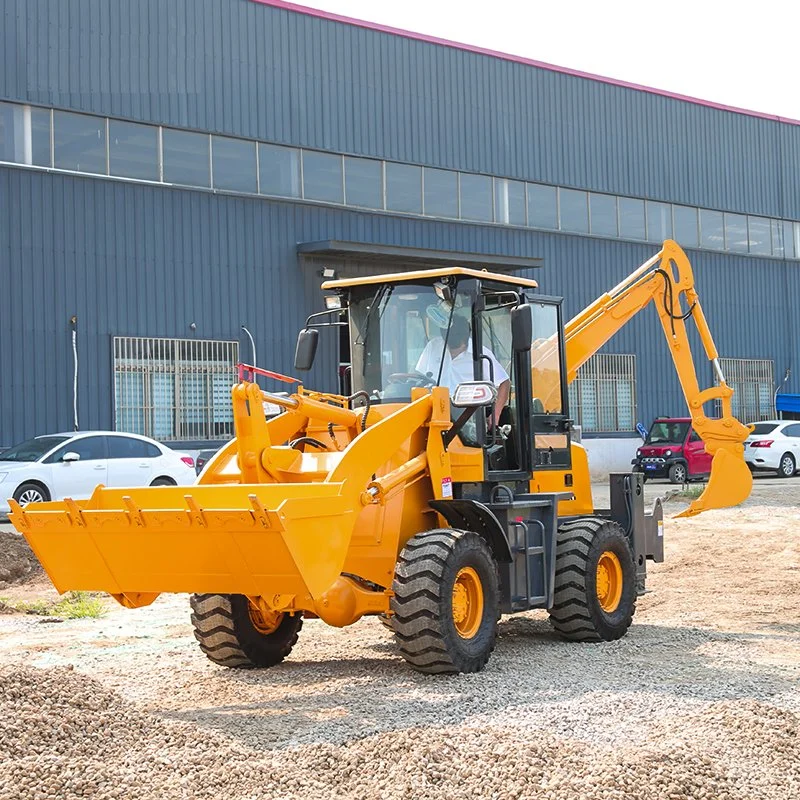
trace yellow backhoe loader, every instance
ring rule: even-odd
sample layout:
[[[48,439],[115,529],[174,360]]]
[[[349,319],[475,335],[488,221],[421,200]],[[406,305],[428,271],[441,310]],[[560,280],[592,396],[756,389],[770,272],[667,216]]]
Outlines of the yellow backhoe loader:
[[[236,437],[210,460],[194,486],[123,489],[97,488],[89,499],[12,506],[11,522],[23,533],[58,590],[102,590],[127,607],[146,606],[162,592],[192,592],[192,622],[202,649],[212,661],[232,668],[277,665],[291,651],[304,618],[317,617],[334,626],[350,625],[365,615],[379,615],[394,631],[400,654],[416,669],[428,673],[473,672],[484,667],[493,649],[499,615],[546,608],[556,632],[573,641],[615,640],[626,633],[646,582],[646,559],[663,560],[662,508],[645,512],[641,474],[611,474],[609,507],[594,508],[585,449],[572,441],[567,386],[579,367],[637,312],[654,300],[695,427],[714,457],[707,489],[685,513],[737,504],[748,496],[752,483],[741,446],[750,431],[731,415],[731,398],[695,288],[689,261],[677,244],[668,240],[658,254],[564,326],[560,299],[539,295],[535,281],[459,267],[326,282],[328,310],[312,315],[298,338],[295,366],[299,372],[311,368],[321,327],[348,325],[351,345],[350,396],[319,393],[299,385],[291,395],[262,391],[254,376],[259,371],[243,365],[232,393]],[[685,328],[690,318],[695,324],[719,384],[700,390]],[[706,417],[703,406],[719,401],[720,418]],[[265,417],[265,402],[280,406],[282,413]],[[268,379],[295,380],[265,372]]]

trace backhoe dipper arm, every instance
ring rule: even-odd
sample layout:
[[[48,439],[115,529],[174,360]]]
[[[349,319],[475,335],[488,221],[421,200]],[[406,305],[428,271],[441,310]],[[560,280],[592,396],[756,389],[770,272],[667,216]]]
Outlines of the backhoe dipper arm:
[[[731,402],[733,391],[726,383],[719,364],[718,354],[695,288],[693,273],[688,257],[676,242],[667,239],[660,251],[609,292],[602,295],[565,325],[567,381],[571,382],[576,376],[578,369],[618,331],[653,300],[655,305],[689,410],[694,429],[704,442],[707,452],[714,455],[709,490],[723,480],[730,482],[723,502],[695,501],[693,513],[712,507],[737,504],[748,496],[752,485],[752,477],[743,459],[743,444],[750,430],[733,416]],[[701,390],[686,330],[686,320],[694,320],[706,354],[718,378],[718,385]],[[547,360],[554,344],[544,341],[533,353],[533,366]],[[721,401],[721,419],[711,419],[704,414],[704,404],[715,400]],[[680,299],[685,296],[685,309]],[[725,478],[716,478],[721,472]]]

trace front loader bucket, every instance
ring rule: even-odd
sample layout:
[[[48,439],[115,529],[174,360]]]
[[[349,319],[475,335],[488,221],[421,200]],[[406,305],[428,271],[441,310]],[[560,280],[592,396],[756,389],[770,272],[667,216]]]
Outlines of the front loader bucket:
[[[692,502],[686,510],[675,516],[680,517],[693,516],[707,510],[734,506],[744,501],[750,495],[753,483],[752,474],[743,457],[743,449],[742,444],[727,442],[720,445],[713,456],[711,471],[707,485],[701,496]]]
[[[340,494],[342,484],[330,482],[283,485],[231,485],[121,489],[98,488],[89,500],[78,503],[71,500],[28,505],[24,510],[14,502],[10,521],[22,532],[58,590],[91,590],[109,592],[126,605],[145,605],[162,592],[197,593],[237,593],[273,599],[291,608],[292,597],[317,599],[341,574],[353,527],[355,511]]]

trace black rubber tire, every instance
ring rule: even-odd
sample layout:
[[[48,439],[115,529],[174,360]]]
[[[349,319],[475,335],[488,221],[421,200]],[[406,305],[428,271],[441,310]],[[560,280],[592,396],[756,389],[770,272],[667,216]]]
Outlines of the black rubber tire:
[[[671,483],[676,484],[684,484],[688,482],[688,471],[686,467],[683,463],[676,463],[670,466],[668,476]]]
[[[23,507],[30,502],[46,502],[50,500],[50,495],[46,488],[39,484],[34,482],[25,482],[16,489],[13,494],[13,498]],[[26,493],[31,493],[36,491],[41,499],[31,499],[21,502]]]
[[[787,452],[781,456],[780,465],[777,471],[777,476],[783,478],[790,478],[796,473],[796,463],[793,455]]]
[[[482,538],[475,533],[448,529],[437,529],[414,536],[401,551],[395,572],[391,608],[394,612],[393,625],[401,656],[416,670],[425,673],[477,673],[485,666],[495,645],[499,606],[497,567],[489,548]],[[477,632],[469,640],[460,636],[455,627],[452,609],[453,589],[457,574],[464,567],[472,567],[478,575],[483,591],[483,611]]]
[[[233,668],[265,668],[277,665],[287,657],[296,643],[303,622],[301,614],[285,614],[276,631],[271,634],[263,634],[255,628],[250,618],[247,596],[235,594],[193,594],[190,601],[192,610],[191,619],[194,629],[194,634],[206,656],[216,664]]]
[[[152,481],[150,485],[151,487],[164,486],[174,486],[176,485],[175,481],[170,478],[162,476],[157,478]]]
[[[621,638],[631,625],[635,611],[637,595],[635,563],[626,534],[616,522],[589,516],[567,523],[559,527],[557,541],[554,605],[549,611],[551,624],[562,637],[569,640],[587,642],[610,641]],[[620,601],[614,612],[608,613],[601,607],[596,590],[597,564],[604,551],[611,551],[619,558],[622,569],[623,583]]]

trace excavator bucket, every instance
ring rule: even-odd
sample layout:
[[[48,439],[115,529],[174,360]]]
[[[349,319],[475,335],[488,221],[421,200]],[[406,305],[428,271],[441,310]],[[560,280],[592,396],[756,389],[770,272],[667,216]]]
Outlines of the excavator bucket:
[[[719,446],[713,457],[711,471],[707,485],[700,497],[693,501],[687,509],[676,516],[681,517],[690,517],[707,510],[734,506],[744,501],[750,495],[753,483],[752,474],[743,457],[743,449],[742,444],[727,442]]]
[[[201,592],[236,593],[280,599],[283,606],[291,606],[291,597],[316,599],[334,583],[342,569],[349,545],[355,511],[352,502],[341,494],[342,483],[325,482],[287,485],[242,485],[109,489],[98,487],[88,502],[69,501],[36,504],[25,510],[13,502],[11,520],[26,538],[58,590],[99,590],[112,594],[126,606],[146,605],[162,592]]]

